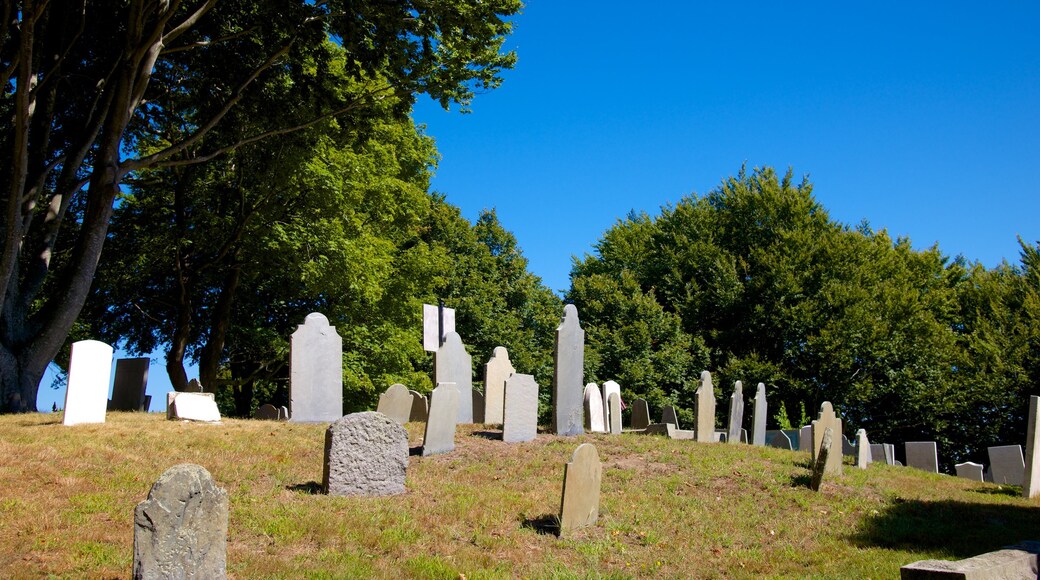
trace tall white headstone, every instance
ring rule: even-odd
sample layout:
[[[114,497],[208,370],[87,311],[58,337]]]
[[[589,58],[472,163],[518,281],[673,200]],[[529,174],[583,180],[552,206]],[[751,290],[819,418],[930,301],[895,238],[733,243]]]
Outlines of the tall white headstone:
[[[557,327],[554,357],[553,404],[552,429],[557,435],[580,435],[583,431],[584,349],[585,332],[580,326],[577,309],[572,303],[564,306],[564,312],[561,324]]]
[[[700,385],[696,393],[696,416],[695,436],[697,442],[716,442],[715,431],[715,408],[716,404],[713,385],[710,373],[706,370],[701,373]]]
[[[503,427],[503,442],[523,442],[533,440],[537,436],[538,394],[539,387],[532,375],[522,374],[512,374],[506,382]]]
[[[609,433],[613,419],[612,419],[609,401],[611,394],[617,394],[620,403],[621,393],[620,385],[616,382],[612,380],[608,380],[603,383],[602,388],[602,394],[604,405],[604,422]]]
[[[585,427],[589,432],[598,433],[606,432],[605,420],[602,399],[599,388],[595,383],[590,383],[585,387],[584,394],[584,399]]]
[[[474,420],[473,406],[472,367],[472,357],[468,354],[460,336],[455,332],[449,332],[446,336],[444,342],[436,352],[434,364],[435,384],[450,383],[456,385],[459,395],[457,422],[461,424],[472,424]]]
[[[484,423],[493,424],[501,424],[503,420],[505,384],[508,378],[516,371],[511,363],[508,352],[505,347],[500,346],[495,348],[491,357],[485,366],[485,400]]]
[[[741,443],[741,431],[743,419],[744,403],[742,391],[742,381],[735,381],[734,390],[730,398],[729,415],[727,438],[727,443]]]
[[[72,343],[64,411],[63,424],[70,425],[89,423],[104,423],[108,401],[108,396],[111,374],[113,347],[99,341],[87,340]]]
[[[754,401],[753,417],[752,440],[752,444],[762,446],[766,445],[767,402],[764,382],[757,385],[757,389]]]
[[[342,340],[326,317],[319,313],[311,313],[292,335],[290,360],[290,421],[307,423],[336,421],[343,416],[343,379]]]

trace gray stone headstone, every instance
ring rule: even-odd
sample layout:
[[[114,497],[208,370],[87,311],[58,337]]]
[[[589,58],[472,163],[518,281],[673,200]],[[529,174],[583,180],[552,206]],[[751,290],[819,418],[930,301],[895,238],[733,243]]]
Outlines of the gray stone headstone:
[[[585,387],[583,396],[584,414],[584,426],[585,430],[595,433],[601,433],[606,432],[605,418],[603,412],[603,403],[599,388],[595,383],[590,383]]]
[[[740,432],[743,420],[744,402],[742,391],[742,381],[736,381],[734,385],[734,390],[730,398],[728,427],[727,432],[727,442],[737,443],[741,442]]]
[[[598,518],[600,493],[602,477],[602,469],[597,450],[592,444],[587,443],[579,446],[575,451],[570,462],[565,466],[562,499],[559,519],[560,523],[560,535],[563,536],[574,530],[595,524]]]
[[[1040,496],[1040,430],[1037,425],[1040,421],[1040,396],[1030,396],[1030,400],[1027,421],[1027,429],[1026,450],[1024,471],[1023,496],[1029,498]]]
[[[516,371],[511,362],[506,347],[499,346],[494,349],[492,356],[485,365],[485,393],[484,422],[490,424],[503,424],[504,397],[506,380]]]
[[[459,392],[455,385],[450,383],[441,383],[431,392],[429,414],[425,430],[422,455],[426,456],[453,451],[455,446],[455,435],[457,422],[459,402]]]
[[[612,421],[612,417],[610,413],[609,399],[611,394],[617,394],[620,402],[621,394],[620,385],[616,382],[612,380],[608,380],[603,383],[602,388],[602,394],[604,406],[604,422],[608,432],[610,431],[610,426]]]
[[[936,442],[932,441],[925,442],[905,442],[906,466],[932,473],[938,473],[937,450]]]
[[[757,390],[754,399],[752,435],[752,445],[764,446],[766,443],[767,400],[764,383],[759,382],[757,386]]]
[[[278,408],[278,420],[283,421],[288,421],[290,417],[290,414],[287,406],[282,406]]]
[[[563,318],[556,331],[554,358],[553,399],[552,431],[559,435],[578,435],[583,433],[584,349],[585,331],[581,329],[576,307],[571,303],[564,306]]]
[[[691,430],[686,430],[678,429],[673,423],[655,423],[647,426],[641,433],[648,435],[664,435],[671,439],[682,440],[695,440],[695,432]]]
[[[412,397],[410,392],[404,384],[396,383],[388,388],[380,397],[378,402],[377,411],[402,425],[408,422],[411,412],[412,402]]]
[[[447,333],[455,331],[455,310],[451,308],[444,308],[439,310],[439,306],[433,305],[423,304],[423,341],[424,349],[428,352],[436,352],[440,345],[443,341]],[[443,324],[438,320],[439,312],[443,312]],[[441,329],[443,330],[443,335],[438,335]]]
[[[290,421],[295,422],[309,423],[318,422],[333,422],[343,416],[343,379],[342,340],[326,317],[319,313],[311,313],[292,335],[290,352]]]
[[[538,402],[539,386],[532,375],[522,374],[512,374],[505,384],[503,434],[503,442],[522,442],[531,441],[537,437]]]
[[[674,406],[666,406],[662,408],[662,415],[660,423],[674,425],[678,429],[681,427],[678,419],[677,412]]]
[[[823,438],[823,434],[827,428],[831,429],[833,438],[836,443],[842,441],[842,422],[836,415],[830,402],[824,402],[821,407],[818,419],[811,423],[811,429],[813,445],[812,452],[812,459],[815,463]],[[832,449],[826,464],[826,475],[842,475],[842,454],[840,449]]]
[[[621,402],[619,393],[615,392],[611,392],[608,400],[609,418],[608,432],[612,434],[622,434]]]
[[[786,433],[781,430],[771,430],[766,432],[767,445],[773,447],[789,450],[793,450],[794,446]]]
[[[819,449],[816,450],[816,457],[814,458],[812,476],[810,486],[813,491],[819,491],[824,475],[831,475],[833,472],[828,466],[829,461],[832,454],[840,457],[840,454],[834,453],[832,449],[833,435],[833,428],[828,424],[821,435],[821,441]]]
[[[473,424],[482,424],[486,423],[484,414],[485,408],[485,397],[482,392],[474,388],[471,392],[473,415]]]
[[[461,424],[472,424],[474,420],[473,407],[472,362],[471,357],[467,352],[460,336],[454,332],[448,332],[441,347],[436,351],[434,367],[435,384],[450,383],[455,385],[458,391],[459,399],[457,422]]]
[[[797,429],[784,429],[783,432],[788,438],[792,445],[791,450],[800,450],[800,431]]]
[[[86,340],[73,343],[71,349],[63,419],[63,425],[70,425],[94,423],[104,423],[106,418],[113,351],[112,347],[100,341]]]
[[[701,442],[713,442],[715,438],[715,411],[716,403],[711,375],[708,371],[702,371],[699,388],[696,392],[696,423],[695,427],[696,441]]]
[[[648,404],[645,399],[636,399],[633,404],[632,408],[631,423],[631,429],[636,430],[640,430],[644,429],[650,424]]]
[[[865,470],[872,461],[871,450],[868,438],[865,429],[859,429],[856,434],[857,440],[856,451],[857,467]]]
[[[1024,458],[1021,445],[1008,445],[988,447],[988,454],[993,476],[993,482],[997,484],[1022,485],[1024,478]]]
[[[886,456],[884,444],[870,444],[872,462],[886,463],[885,464],[891,465],[889,457]]]
[[[812,427],[811,424],[803,426],[799,429],[798,446],[798,451],[806,451],[812,453],[813,445]]]
[[[279,410],[271,404],[264,404],[259,407],[253,415],[254,419],[263,420],[279,420]]]
[[[429,410],[427,397],[416,391],[409,391],[412,398],[412,404],[410,412],[409,420],[417,422],[426,422],[428,417]]]
[[[405,480],[409,453],[407,433],[400,423],[382,413],[368,411],[346,415],[333,423],[326,430],[325,441],[323,483],[323,493],[335,496],[382,496],[405,493]]]
[[[842,437],[842,454],[845,456],[856,457],[857,453],[856,446],[849,440],[847,436],[843,434]]]
[[[900,568],[900,580],[991,580],[1034,579],[1038,578],[1040,549],[1040,542],[1026,541],[1019,544],[958,561],[942,560],[924,560],[911,563]]]
[[[116,411],[143,411],[144,409],[150,359],[145,357],[129,358],[117,359],[116,363],[111,405],[110,409]]]
[[[184,392],[199,393],[204,393],[204,387],[197,378],[192,378],[188,383],[186,388]]]
[[[152,486],[147,499],[136,506],[134,514],[133,575],[134,579],[183,578],[226,578],[226,541],[228,529],[228,496],[225,490],[217,487],[208,471],[201,466],[192,464],[178,464],[166,470]]]
[[[984,465],[972,462],[964,462],[966,463],[955,464],[956,476],[974,481],[983,482],[984,480]]]

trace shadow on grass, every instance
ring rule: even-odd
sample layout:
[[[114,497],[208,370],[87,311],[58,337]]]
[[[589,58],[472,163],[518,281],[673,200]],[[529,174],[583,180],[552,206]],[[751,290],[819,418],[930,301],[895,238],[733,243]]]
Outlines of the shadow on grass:
[[[481,437],[486,439],[499,441],[502,440],[503,434],[501,431],[477,431],[472,433],[472,436]]]
[[[1022,497],[1022,488],[1018,486],[1004,485],[997,487],[986,487],[971,489],[969,492],[990,495],[1001,495],[1015,497]]]
[[[525,518],[521,520],[521,528],[531,529],[540,534],[559,536],[559,520],[557,515],[553,514],[547,514],[531,518]]]
[[[318,495],[322,493],[322,487],[320,483],[315,481],[311,481],[305,483],[286,486],[286,489],[293,492],[312,495]]]
[[[1040,507],[1013,505],[979,504],[948,500],[934,501],[908,500],[897,499],[878,515],[865,521],[859,530],[848,537],[853,543],[865,547],[881,547],[911,551],[930,550],[942,552],[947,558],[962,559],[992,551],[1027,540],[1037,539],[1038,533],[1037,523],[1040,519]]]
[[[811,472],[806,474],[801,474],[792,476],[790,481],[792,487],[801,487],[810,488],[811,486],[812,476]]]

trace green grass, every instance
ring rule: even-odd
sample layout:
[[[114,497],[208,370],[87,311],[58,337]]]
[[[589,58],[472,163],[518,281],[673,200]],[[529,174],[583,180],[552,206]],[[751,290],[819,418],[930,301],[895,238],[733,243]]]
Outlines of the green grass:
[[[429,457],[410,456],[406,494],[385,498],[330,498],[315,492],[322,473],[323,425],[227,420],[221,426],[171,422],[158,415],[109,413],[107,424],[63,427],[57,415],[0,416],[0,523],[0,577],[125,577],[132,566],[133,510],[162,471],[179,462],[203,464],[231,495],[227,568],[234,578],[342,578],[346,577],[465,578],[804,577],[898,578],[899,566],[924,558],[962,559],[1037,536],[1040,502],[1021,499],[1019,490],[877,464],[863,471],[846,464],[844,476],[826,480],[819,494],[808,490],[808,459],[806,454],[744,445],[701,444],[635,435],[562,438],[544,435],[529,444],[507,444],[488,438],[489,427],[460,427],[455,453]],[[599,523],[563,539],[547,532],[559,508],[563,466],[581,442],[595,442],[604,468]],[[411,446],[421,444],[422,425],[408,424]]]

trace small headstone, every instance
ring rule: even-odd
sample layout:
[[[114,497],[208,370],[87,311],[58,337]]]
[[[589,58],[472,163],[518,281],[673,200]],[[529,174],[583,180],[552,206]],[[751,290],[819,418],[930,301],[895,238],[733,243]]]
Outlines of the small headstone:
[[[577,529],[595,524],[598,518],[600,493],[602,477],[602,469],[597,450],[592,444],[587,443],[579,446],[575,451],[570,462],[565,466],[562,499],[559,519],[561,536]]]
[[[450,383],[440,383],[431,393],[429,415],[426,425],[424,438],[422,455],[426,456],[454,451],[455,445],[454,441],[457,423],[459,400],[459,392],[455,385]]]
[[[856,434],[857,440],[856,451],[857,463],[857,467],[865,470],[872,461],[872,456],[871,449],[865,429],[859,429]]]
[[[764,383],[759,382],[757,386],[757,390],[754,400],[752,438],[752,445],[764,446],[766,443],[767,400]]]
[[[424,350],[428,352],[436,352],[442,343],[447,333],[455,331],[455,310],[451,308],[441,308],[435,305],[423,304],[423,340]],[[443,313],[443,318],[439,320],[439,313]],[[439,334],[439,330],[443,330],[443,334]]]
[[[842,453],[844,456],[855,457],[857,456],[856,446],[849,440],[847,436],[843,434],[842,437]]]
[[[937,450],[936,442],[932,441],[925,442],[906,442],[905,446],[906,466],[932,473],[938,473]]]
[[[473,423],[476,424],[482,424],[486,423],[484,414],[485,410],[485,397],[483,393],[476,389],[472,389],[472,395]]]
[[[112,347],[100,341],[88,340],[72,343],[71,350],[63,420],[63,425],[70,425],[105,422],[111,373],[113,351]]]
[[[830,402],[823,402],[818,418],[811,423],[811,429],[813,446],[812,451],[812,459],[815,463],[825,430],[829,428],[832,432],[833,439],[839,443],[842,439],[842,422],[836,415]],[[827,475],[842,475],[842,453],[837,449],[832,449],[825,467]]]
[[[168,418],[174,420],[182,420],[202,422],[220,422],[221,418],[213,393],[180,392],[182,393],[169,393],[173,396],[168,399]]]
[[[506,380],[504,399],[503,442],[524,442],[534,440],[537,435],[538,403],[539,386],[532,375],[522,374],[513,374]]]
[[[813,491],[819,491],[822,481],[824,475],[833,473],[827,466],[832,452],[833,428],[827,425],[821,436],[821,443],[813,463],[813,471],[810,486]]]
[[[997,484],[1022,485],[1025,471],[1024,458],[1021,445],[1008,445],[1004,446],[988,447],[988,454],[993,476],[993,482]]]
[[[282,406],[278,408],[278,421],[288,421],[290,417],[290,414],[287,406]]]
[[[259,407],[253,415],[254,419],[263,420],[279,420],[279,410],[271,404],[264,404]]]
[[[793,450],[794,447],[788,435],[782,430],[772,430],[766,432],[767,445],[773,447],[789,450]]]
[[[326,431],[325,440],[323,483],[322,489],[326,494],[336,496],[384,496],[405,493],[405,479],[409,453],[407,433],[398,421],[380,413],[368,411],[346,415],[330,425]]]
[[[412,402],[409,420],[417,422],[426,422],[428,417],[428,400],[426,396],[416,391],[410,391]]]
[[[117,411],[144,411],[150,359],[146,356],[138,358],[129,358],[117,359],[113,384],[112,401],[109,409]]]
[[[695,428],[697,442],[713,442],[715,438],[715,409],[716,403],[711,376],[708,371],[702,371],[699,387],[696,392],[696,423]]]
[[[972,462],[964,462],[966,463],[955,464],[956,476],[974,481],[983,482],[984,480],[984,465]]]
[[[558,435],[579,435],[583,433],[584,345],[585,333],[581,328],[576,307],[572,303],[564,306],[563,318],[556,331],[554,359],[552,431]]]
[[[603,383],[602,388],[602,394],[604,405],[604,422],[608,432],[612,421],[612,417],[610,413],[609,399],[611,394],[617,394],[620,402],[621,394],[620,385],[616,382],[612,380],[608,380]]]
[[[204,387],[197,378],[192,378],[188,383],[185,392],[200,393],[204,392]]]
[[[974,557],[956,561],[944,560],[922,560],[900,567],[900,580],[990,580],[1037,579],[1040,559],[1040,542],[1026,541],[1014,546],[1009,546],[997,551],[989,552]]]
[[[490,424],[502,424],[503,422],[505,384],[510,375],[516,372],[509,358],[508,350],[504,347],[499,346],[494,349],[492,356],[485,366],[485,393],[484,422]]]
[[[1023,496],[1027,498],[1037,497],[1040,493],[1040,432],[1038,428],[1040,421],[1040,396],[1030,396],[1030,400],[1027,421],[1027,430],[1025,464],[1023,488]]]
[[[640,430],[644,429],[650,424],[649,415],[649,409],[645,399],[636,399],[632,406],[631,424],[631,429],[636,430]]]
[[[473,410],[472,361],[458,333],[454,332],[447,332],[443,343],[435,354],[434,371],[435,380],[436,384],[451,383],[455,385],[459,395],[458,400],[458,411],[457,422],[461,424],[470,424],[474,422]]]
[[[873,462],[884,463],[890,465],[889,458],[886,456],[884,444],[870,444],[871,453],[871,457]]]
[[[147,499],[136,506],[134,514],[133,575],[134,579],[165,578],[226,578],[226,541],[228,529],[228,496],[226,491],[216,486],[210,473],[202,466],[191,464],[180,464],[167,469],[152,486]]]
[[[741,441],[740,432],[743,419],[744,403],[742,391],[742,381],[736,381],[734,385],[734,390],[730,398],[729,413],[729,419],[727,433],[727,442],[737,443]]]
[[[662,417],[660,423],[665,424],[673,424],[677,429],[681,427],[678,419],[677,412],[674,406],[666,406],[662,408]]]
[[[606,432],[605,419],[603,415],[603,404],[601,395],[598,386],[594,383],[589,383],[585,388],[583,397],[585,428],[588,432],[599,433]]]
[[[622,432],[621,402],[619,393],[615,392],[611,392],[608,399],[609,419],[609,433],[614,434],[621,434]]]
[[[408,422],[411,412],[412,402],[412,397],[410,392],[404,384],[396,383],[388,387],[387,391],[380,395],[377,411],[402,425]]]
[[[786,429],[782,430],[788,438],[792,445],[792,450],[799,450],[799,439],[800,433],[798,429]]]
[[[343,363],[342,340],[326,317],[319,313],[311,313],[292,335],[290,350],[290,421],[306,423],[335,421],[343,416]]]
[[[803,426],[799,430],[798,442],[799,440],[798,449],[800,451],[806,451],[812,453],[813,445],[812,428],[811,424]]]

